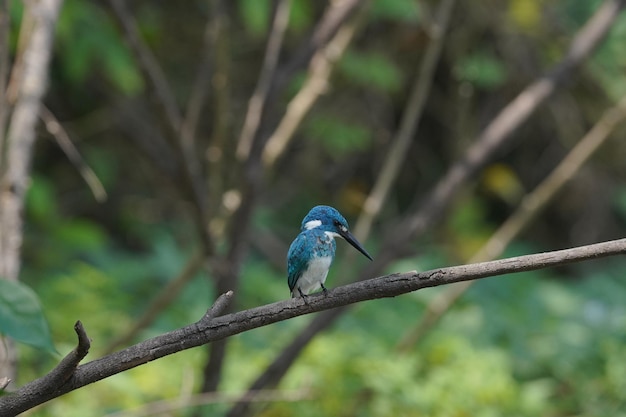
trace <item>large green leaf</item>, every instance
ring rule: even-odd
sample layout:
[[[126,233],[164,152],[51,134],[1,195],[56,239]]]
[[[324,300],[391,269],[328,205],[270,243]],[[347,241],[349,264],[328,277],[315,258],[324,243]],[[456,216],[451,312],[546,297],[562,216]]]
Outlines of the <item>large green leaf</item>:
[[[20,342],[25,343],[50,352],[56,352],[51,337],[49,328],[37,296],[31,289],[22,283],[6,280],[0,278],[0,333]]]

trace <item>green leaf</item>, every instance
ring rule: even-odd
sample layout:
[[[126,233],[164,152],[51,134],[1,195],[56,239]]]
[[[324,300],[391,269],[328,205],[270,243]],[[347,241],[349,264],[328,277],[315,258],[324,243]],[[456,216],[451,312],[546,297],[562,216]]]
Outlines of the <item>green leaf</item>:
[[[339,157],[353,151],[364,150],[370,145],[373,139],[371,132],[366,127],[354,124],[331,117],[323,116],[313,117],[311,122],[307,124],[307,132],[316,139],[332,154]]]
[[[488,89],[495,89],[504,83],[507,76],[505,67],[501,61],[490,53],[484,51],[480,51],[463,58],[459,61],[455,69],[456,74],[459,79],[470,82],[476,86]]]
[[[419,4],[413,0],[375,0],[370,9],[370,14],[375,18],[386,19],[396,21],[417,23],[419,20]]]
[[[352,52],[348,51],[342,58],[339,64],[339,68],[343,75],[352,82],[365,87],[378,89],[384,92],[391,92],[396,91],[402,86],[402,73],[399,69],[389,58],[378,52]]]
[[[289,20],[289,28],[294,30],[297,32],[301,32],[312,25],[314,13],[311,2],[307,0],[293,0],[291,6]]]
[[[50,331],[37,296],[29,287],[21,283],[0,278],[0,333],[1,333],[17,341],[40,348],[52,353],[57,352],[52,341]]]
[[[240,0],[239,5],[239,11],[242,19],[247,30],[253,34],[258,35],[265,33],[267,31],[269,23],[271,10],[270,9],[270,2],[254,0]]]

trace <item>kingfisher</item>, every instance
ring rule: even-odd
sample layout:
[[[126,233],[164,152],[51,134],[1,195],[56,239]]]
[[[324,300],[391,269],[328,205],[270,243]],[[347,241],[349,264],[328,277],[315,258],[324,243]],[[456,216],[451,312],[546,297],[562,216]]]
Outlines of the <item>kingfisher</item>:
[[[335,237],[340,237],[344,239],[365,256],[372,260],[370,255],[349,231],[347,221],[334,207],[320,205],[311,209],[302,221],[300,233],[290,246],[287,257],[288,283],[292,298],[303,297],[320,288],[326,293],[327,289],[324,285],[328,272],[334,258],[336,249]]]

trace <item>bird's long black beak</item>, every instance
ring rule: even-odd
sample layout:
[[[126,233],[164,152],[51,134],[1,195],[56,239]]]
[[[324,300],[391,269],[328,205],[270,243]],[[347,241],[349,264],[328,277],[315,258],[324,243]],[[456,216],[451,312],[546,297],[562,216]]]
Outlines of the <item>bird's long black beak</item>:
[[[360,252],[369,259],[373,260],[371,256],[369,254],[358,241],[350,232],[346,230],[344,233],[344,231],[340,231],[340,235],[349,243]]]

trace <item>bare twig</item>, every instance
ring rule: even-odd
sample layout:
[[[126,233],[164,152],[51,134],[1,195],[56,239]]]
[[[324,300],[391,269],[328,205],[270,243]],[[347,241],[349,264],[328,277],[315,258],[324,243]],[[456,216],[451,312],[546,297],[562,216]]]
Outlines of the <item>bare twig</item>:
[[[338,0],[330,2],[322,17],[313,32],[310,38],[306,40],[297,48],[297,52],[278,74],[274,77],[272,90],[281,91],[286,84],[300,68],[309,63],[314,55],[329,42],[343,25],[357,10],[365,5],[369,1],[365,0]]]
[[[257,84],[254,92],[248,103],[248,108],[239,140],[236,153],[239,160],[245,160],[249,155],[252,143],[260,124],[261,118],[270,87],[272,79],[276,70],[285,32],[287,26],[291,4],[291,0],[280,0],[276,8],[271,32],[268,41],[264,59]]]
[[[477,140],[467,151],[464,157],[452,166],[445,176],[437,185],[421,209],[401,224],[396,231],[393,239],[401,247],[414,236],[421,233],[445,212],[446,205],[463,185],[467,179],[483,166],[496,151],[504,147],[512,138],[511,133],[530,117],[533,112],[549,97],[600,43],[605,37],[624,5],[626,0],[606,0],[588,21],[575,35],[564,59],[551,71],[527,87],[496,116],[483,131]]]
[[[82,157],[73,143],[68,133],[50,110],[45,106],[40,107],[40,116],[44,123],[49,133],[56,139],[57,143],[78,171],[92,192],[95,198],[99,202],[104,202],[107,197],[106,191],[95,173]]]
[[[181,114],[174,95],[164,74],[158,62],[148,47],[143,41],[133,17],[124,1],[120,0],[110,0],[110,3],[120,24],[123,29],[129,44],[138,59],[138,63],[146,79],[157,98],[157,102],[162,108],[164,114],[169,124],[176,131],[178,131],[182,122]]]
[[[78,340],[76,348],[63,358],[59,364],[54,369],[44,376],[31,382],[10,395],[16,403],[28,401],[35,392],[38,396],[54,398],[58,396],[57,390],[71,382],[79,363],[87,355],[90,348],[90,341],[85,331],[81,322],[77,321],[74,326],[74,330],[77,334]],[[13,416],[32,407],[25,408],[20,411],[12,411],[11,407],[5,407],[0,404],[0,416]]]
[[[208,182],[207,191],[210,197],[208,211],[213,220],[220,212],[220,206],[226,187],[231,186],[232,174],[229,163],[234,161],[234,146],[231,129],[233,117],[232,113],[231,70],[232,61],[230,44],[231,38],[230,19],[227,0],[210,0],[211,24],[210,40],[213,50],[213,72],[211,76],[211,92],[212,96],[211,121],[212,128],[207,147],[203,151],[206,157]]]
[[[180,165],[185,183],[188,187],[195,206],[195,213],[199,228],[200,236],[207,252],[212,252],[212,243],[208,228],[204,180],[199,162],[191,139],[182,140],[181,135],[182,116],[174,95],[158,62],[149,48],[144,42],[139,32],[135,21],[124,0],[109,0],[115,15],[124,32],[127,41],[136,57],[141,71],[150,87],[155,104],[162,115],[159,119],[165,122],[164,127],[165,135],[173,145],[181,162]]]
[[[388,152],[375,184],[364,204],[362,213],[355,226],[355,236],[362,241],[368,236],[373,220],[377,217],[398,174],[408,154],[408,150],[417,129],[430,89],[435,69],[442,50],[449,20],[456,0],[445,0],[440,3],[435,19],[431,26],[430,34],[431,38],[420,65],[418,75],[405,108],[398,132]]]
[[[618,104],[605,112],[601,118],[550,174],[547,178],[530,193],[525,196],[516,210],[496,231],[471,259],[470,262],[482,262],[494,259],[501,255],[514,238],[530,224],[548,205],[569,180],[573,178],[583,165],[610,136],[617,126],[626,119],[626,96]],[[420,340],[427,331],[433,327],[450,308],[469,288],[473,282],[468,281],[450,286],[443,292],[430,301],[416,326],[409,330],[398,344],[397,350],[403,352],[408,350]]]
[[[626,254],[626,238],[611,241],[550,252],[522,256],[489,262],[443,268],[419,273],[415,271],[387,275],[372,279],[360,281],[330,290],[326,293],[309,296],[306,303],[302,298],[289,299],[218,317],[232,297],[232,292],[222,294],[205,316],[197,322],[187,326],[159,336],[77,367],[71,375],[64,371],[65,384],[52,388],[42,382],[50,380],[48,375],[24,386],[13,393],[0,397],[0,417],[13,416],[37,405],[89,384],[168,355],[250,330],[310,313],[334,309],[362,301],[395,296],[425,288],[494,276],[540,269],[611,256]],[[80,341],[76,352],[85,352]]]
[[[219,30],[219,25],[215,18],[210,17],[207,22],[204,35],[202,55],[196,71],[196,75],[192,86],[190,96],[187,103],[185,115],[181,127],[181,139],[186,147],[193,148],[200,115],[208,95],[211,76],[211,59],[213,51],[213,44],[215,36],[215,32]]]
[[[357,24],[356,19],[344,24],[329,43],[312,57],[309,69],[309,73],[305,83],[288,105],[285,114],[274,132],[268,140],[263,153],[263,162],[270,167],[284,151],[296,130],[317,100],[328,88],[328,81],[336,63],[343,54],[351,41],[355,32]]]
[[[19,268],[19,251],[22,239],[22,213],[23,200],[28,184],[30,166],[39,106],[46,89],[47,72],[56,18],[61,5],[61,0],[42,0],[31,7],[26,14],[31,15],[34,20],[33,29],[29,37],[29,43],[25,46],[23,70],[17,90],[17,99],[7,132],[7,168],[1,182],[0,193],[0,275],[7,279],[17,280]]]
[[[8,10],[8,0],[0,0],[0,177],[2,177],[4,169],[5,128],[9,110],[6,94],[9,71],[9,46],[10,24],[10,18]]]
[[[210,392],[195,395],[188,397],[181,397],[169,400],[164,400],[146,404],[136,410],[122,411],[105,415],[104,417],[148,417],[162,414],[186,408],[196,407],[202,405],[231,402],[237,401],[245,393],[231,392]],[[250,401],[263,402],[294,402],[312,399],[312,393],[308,388],[294,390],[265,390],[252,393]]]

